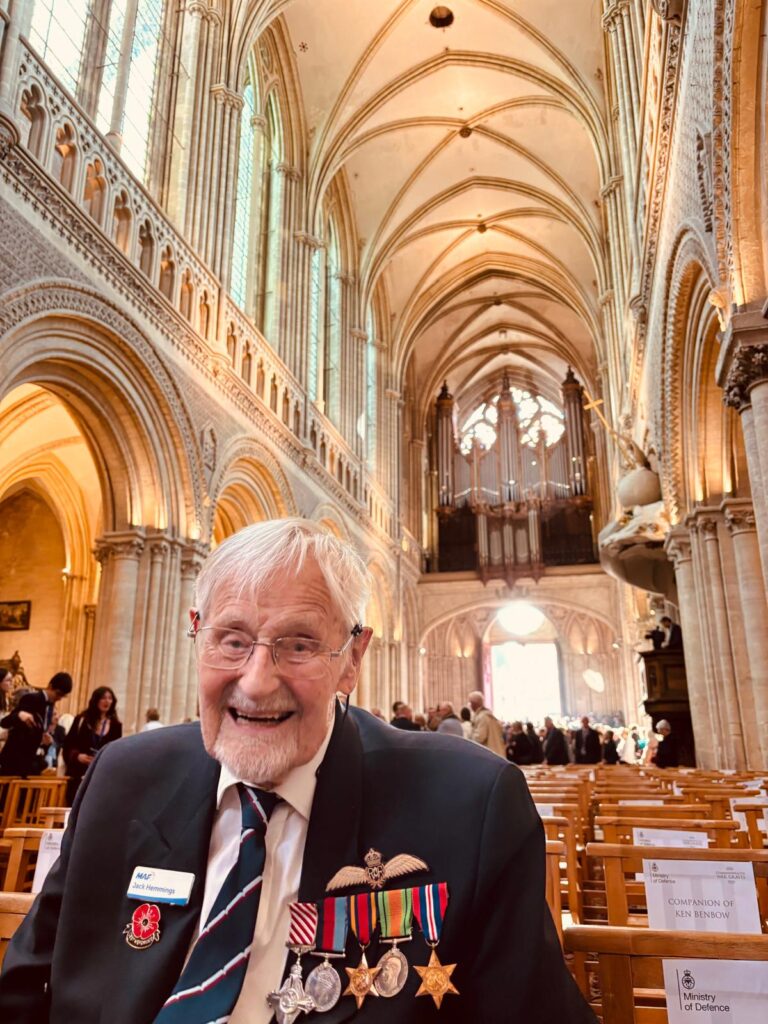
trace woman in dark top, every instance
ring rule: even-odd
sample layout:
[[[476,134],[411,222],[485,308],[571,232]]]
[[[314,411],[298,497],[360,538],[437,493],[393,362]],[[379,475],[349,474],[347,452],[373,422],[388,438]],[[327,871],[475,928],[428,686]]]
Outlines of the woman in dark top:
[[[122,725],[117,716],[117,700],[113,691],[108,687],[98,687],[91,695],[87,709],[76,716],[67,735],[64,748],[64,757],[69,778],[67,789],[67,803],[71,805],[80,783],[94,757],[102,747],[122,736]]]
[[[532,765],[533,751],[530,740],[523,730],[522,722],[512,722],[509,738],[506,748],[506,754],[507,760],[517,765]]]
[[[616,764],[619,760],[615,738],[612,730],[608,730],[604,733],[602,748],[602,761],[606,764]]]
[[[543,760],[543,751],[541,741],[534,728],[532,722],[527,722],[525,728],[525,734],[529,741],[532,759],[530,764],[541,764]]]

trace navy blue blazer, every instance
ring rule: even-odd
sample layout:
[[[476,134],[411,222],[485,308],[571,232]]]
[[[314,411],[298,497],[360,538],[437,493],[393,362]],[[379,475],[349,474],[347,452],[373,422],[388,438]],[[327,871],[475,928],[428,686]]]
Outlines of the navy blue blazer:
[[[545,898],[545,865],[543,828],[519,769],[477,745],[456,737],[396,730],[356,708],[345,718],[338,712],[333,735],[320,769],[307,837],[299,900],[322,900],[327,882],[343,865],[362,865],[365,852],[373,846],[387,859],[404,852],[423,858],[430,870],[395,880],[393,887],[447,881],[450,895],[438,956],[443,964],[458,964],[451,978],[461,995],[446,995],[439,1012],[429,996],[414,998],[420,980],[412,969],[403,992],[391,999],[367,998],[359,1012],[353,997],[344,995],[331,1011],[309,1017],[310,1023],[337,1024],[353,1017],[366,1022],[522,1022],[533,1024],[595,1024],[595,1019],[567,972]],[[57,865],[9,948],[0,980],[0,1019],[20,1024],[150,1024],[180,975],[200,911],[220,765],[205,753],[197,724],[148,732],[112,743],[97,756],[79,791]],[[141,864],[195,873],[191,899],[186,907],[163,906],[161,940],[145,950],[133,950],[122,935],[136,905],[125,895],[134,867]],[[401,948],[411,964],[426,965],[429,951],[419,931]],[[350,935],[346,966],[357,966],[361,953]],[[367,959],[373,965],[386,947],[374,942]],[[305,974],[317,962],[305,956]],[[345,979],[344,961],[334,962]]]

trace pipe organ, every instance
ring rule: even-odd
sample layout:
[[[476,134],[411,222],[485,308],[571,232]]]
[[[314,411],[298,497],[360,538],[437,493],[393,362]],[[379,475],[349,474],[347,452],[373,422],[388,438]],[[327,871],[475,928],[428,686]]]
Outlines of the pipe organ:
[[[546,566],[596,562],[588,466],[591,454],[583,407],[583,389],[570,367],[562,386],[562,409],[544,397],[511,385],[506,371],[500,389],[466,418],[457,435],[454,399],[445,383],[436,401],[436,444],[434,448],[438,483],[437,550],[432,552],[432,568],[441,571],[476,569],[484,579],[502,577],[511,582],[521,574],[538,578]]]

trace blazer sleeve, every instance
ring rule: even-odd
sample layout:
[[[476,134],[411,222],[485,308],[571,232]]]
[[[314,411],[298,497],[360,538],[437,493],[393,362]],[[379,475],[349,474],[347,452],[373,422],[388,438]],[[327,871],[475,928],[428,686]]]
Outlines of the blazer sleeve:
[[[14,709],[0,721],[0,727],[8,729],[12,728],[20,724],[19,715],[20,712],[28,712],[34,715],[41,715],[41,710],[38,693],[28,693],[22,695]]]
[[[545,852],[543,828],[520,771],[508,765],[499,775],[485,808],[472,919],[474,958],[463,975],[471,979],[471,991],[462,992],[462,1003],[473,1007],[473,1021],[482,1023],[510,1020],[510,999],[514,1000],[514,1018],[533,1024],[596,1024],[596,1020],[568,971],[545,898]]]
[[[49,1001],[48,989],[54,944],[74,832],[81,802],[92,773],[89,771],[77,794],[62,842],[60,857],[47,877],[45,884],[8,948],[0,975],[0,1020],[22,1024],[40,1024],[49,1018]]]

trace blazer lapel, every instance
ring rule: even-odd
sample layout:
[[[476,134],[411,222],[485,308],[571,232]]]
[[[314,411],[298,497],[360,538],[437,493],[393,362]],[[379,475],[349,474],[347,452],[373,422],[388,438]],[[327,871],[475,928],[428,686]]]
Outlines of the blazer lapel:
[[[205,881],[210,836],[214,814],[219,764],[202,751],[192,769],[185,769],[185,776],[154,821],[134,820],[130,822],[123,872],[123,883],[126,891],[135,867],[139,865],[193,873],[195,877],[189,902],[186,906],[160,905],[160,939],[141,951],[130,947],[122,933],[115,937],[110,966],[114,982],[112,999],[102,1008],[101,1021],[105,1024],[139,1024],[153,1020],[180,975],[200,911]],[[140,902],[124,897],[121,924],[128,925]]]

